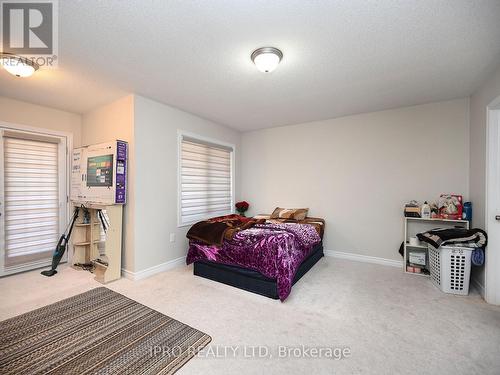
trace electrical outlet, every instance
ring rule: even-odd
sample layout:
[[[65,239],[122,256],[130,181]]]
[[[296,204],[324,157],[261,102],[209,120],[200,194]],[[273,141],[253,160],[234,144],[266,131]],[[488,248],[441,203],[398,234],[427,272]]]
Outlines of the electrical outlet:
[[[171,233],[170,236],[170,242],[175,242],[175,233]]]

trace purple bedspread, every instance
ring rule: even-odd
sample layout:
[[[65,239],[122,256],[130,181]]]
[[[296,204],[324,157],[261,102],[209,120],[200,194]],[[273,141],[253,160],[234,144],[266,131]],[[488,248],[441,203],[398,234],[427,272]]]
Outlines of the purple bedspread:
[[[283,302],[290,293],[294,277],[300,265],[316,244],[320,242],[320,237],[312,225],[291,223],[275,224],[266,223],[257,225],[251,228],[236,233],[232,240],[223,242],[222,246],[207,245],[200,242],[191,240],[187,257],[187,265],[199,260],[207,260],[228,265],[234,265],[255,270],[267,277],[276,279],[279,298]]]

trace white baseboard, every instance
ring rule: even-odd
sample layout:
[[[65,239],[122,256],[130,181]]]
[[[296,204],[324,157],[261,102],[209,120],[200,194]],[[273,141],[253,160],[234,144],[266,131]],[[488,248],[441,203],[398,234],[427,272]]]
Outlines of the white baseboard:
[[[128,279],[136,281],[146,278],[158,273],[167,271],[185,264],[185,257],[181,257],[137,272],[133,272],[122,268],[122,276]],[[355,261],[382,265],[402,268],[403,262],[401,261],[394,260],[377,257],[363,255],[351,253],[326,250],[323,252],[327,256]]]
[[[162,272],[167,271],[185,264],[186,258],[184,257],[179,257],[179,258],[157,265],[137,272],[133,272],[122,268],[122,276],[128,279],[135,281],[139,280],[144,279],[158,273]]]
[[[397,267],[402,268],[403,266],[403,261],[400,261],[389,259],[377,257],[363,255],[352,253],[342,252],[329,250],[325,250],[324,253],[326,256],[330,256],[335,258],[344,259],[361,262],[377,264],[387,266]]]
[[[483,285],[475,278],[474,279],[471,275],[470,281],[479,292],[482,298],[485,299],[485,289]]]

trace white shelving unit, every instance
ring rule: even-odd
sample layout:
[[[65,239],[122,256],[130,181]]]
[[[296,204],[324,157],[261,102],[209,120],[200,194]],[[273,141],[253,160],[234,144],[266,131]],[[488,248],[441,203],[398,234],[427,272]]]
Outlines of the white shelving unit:
[[[122,205],[116,205],[103,206],[99,205],[87,205],[86,207],[90,214],[90,223],[83,223],[83,208],[80,212],[78,221],[75,225],[72,243],[73,251],[72,262],[73,268],[76,263],[87,264],[93,264],[94,268],[95,279],[99,282],[104,284],[121,278],[121,255],[122,233]],[[97,210],[105,210],[110,220],[110,226],[107,231],[105,239],[101,238],[101,224],[97,214]]]
[[[404,256],[403,269],[405,273],[413,275],[425,276],[429,276],[428,274],[407,272],[408,258],[408,250],[415,249],[424,250],[427,254],[426,258],[428,262],[428,248],[426,244],[418,245],[417,246],[409,244],[409,237],[416,237],[416,234],[419,233],[438,228],[447,228],[460,227],[469,229],[469,221],[465,220],[457,220],[434,218],[426,219],[428,218],[404,217]],[[429,265],[427,264],[425,268],[428,270]]]

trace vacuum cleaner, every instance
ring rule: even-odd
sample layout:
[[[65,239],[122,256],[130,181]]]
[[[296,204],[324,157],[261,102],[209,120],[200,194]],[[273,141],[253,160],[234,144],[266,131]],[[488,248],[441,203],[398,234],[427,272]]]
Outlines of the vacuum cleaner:
[[[42,271],[41,274],[45,276],[51,277],[57,273],[56,269],[60,262],[66,250],[73,227],[78,217],[79,212],[79,208],[76,207],[70,223],[63,234],[61,236],[58,242],[52,258],[52,265],[50,270]]]

